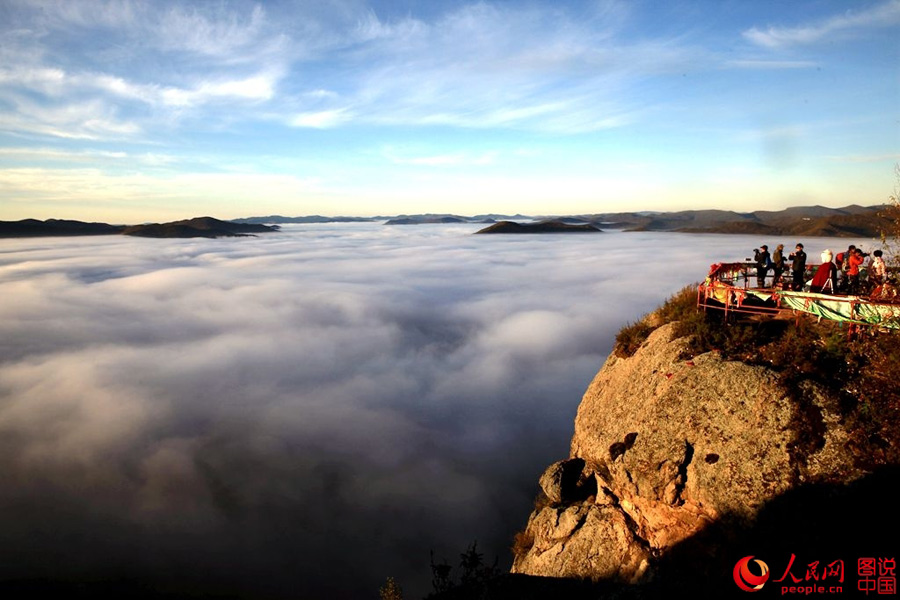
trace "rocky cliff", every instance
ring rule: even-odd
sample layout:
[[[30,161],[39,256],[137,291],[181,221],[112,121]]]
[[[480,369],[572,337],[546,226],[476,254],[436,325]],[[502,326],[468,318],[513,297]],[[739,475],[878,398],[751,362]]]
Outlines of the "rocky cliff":
[[[656,329],[632,357],[611,356],[589,386],[578,410],[569,458],[551,465],[539,480],[543,494],[517,541],[512,572],[532,575],[581,578],[629,584],[653,581],[666,554],[726,522],[746,532],[765,508],[802,489],[842,489],[869,473],[845,448],[851,433],[846,430],[837,398],[826,388],[808,381],[788,389],[775,372],[767,368],[724,359],[715,351],[692,357],[686,353],[687,338],[675,338],[673,323]],[[711,556],[718,551],[712,543],[701,550]],[[737,558],[754,551],[737,547]],[[722,562],[733,566],[735,558],[725,557]]]

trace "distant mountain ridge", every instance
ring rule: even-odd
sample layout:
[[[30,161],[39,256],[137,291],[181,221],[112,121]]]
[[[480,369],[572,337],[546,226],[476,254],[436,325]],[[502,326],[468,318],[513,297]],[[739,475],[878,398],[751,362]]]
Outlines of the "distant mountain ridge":
[[[878,215],[885,205],[865,207],[856,204],[838,208],[831,208],[818,205],[790,207],[783,210],[742,212],[716,209],[691,210],[668,212],[650,211],[616,212],[573,215],[517,215],[485,214],[470,216],[442,213],[407,214],[366,218],[340,217],[252,217],[235,221],[265,223],[311,222],[382,221],[391,225],[426,224],[518,222],[529,221],[535,222],[552,221],[573,225],[589,225],[601,229],[621,229],[627,231],[648,231],[698,233],[719,233],[765,235],[788,235],[810,237],[877,237],[887,222]]]
[[[346,216],[328,217],[319,215],[315,215],[292,217],[287,217],[279,215],[271,215],[269,216],[260,216],[234,219],[229,222],[243,224],[277,224],[300,223],[331,223],[354,222],[370,222],[379,220],[378,218],[372,217],[354,217]]]
[[[143,237],[166,238],[179,238],[202,237],[210,238],[247,236],[275,231],[277,227],[258,224],[239,223],[221,220],[210,217],[200,217],[188,220],[184,220],[160,224],[155,223],[129,226],[125,227],[122,234]]]
[[[416,214],[384,215],[369,217],[350,217],[346,216],[326,217],[319,215],[288,217],[278,215],[266,216],[256,216],[236,219],[232,222],[245,223],[281,224],[290,223],[329,223],[352,222],[382,222],[389,225],[425,224],[472,223],[491,223],[501,220],[531,220],[532,217],[520,214],[513,215],[489,214],[466,216],[447,213],[422,213]]]
[[[73,220],[53,219],[42,221],[34,219],[26,219],[18,221],[0,221],[0,238],[7,237],[35,237],[58,236],[81,236],[121,234],[125,226],[91,222],[85,222]]]
[[[466,218],[449,215],[444,216],[423,216],[401,217],[390,219],[383,224],[388,225],[404,225],[427,224],[441,224],[464,223],[471,222]]]
[[[159,224],[115,225],[61,219],[8,221],[0,221],[0,237],[76,236],[125,234],[147,237],[218,237],[250,235],[277,230],[278,224],[301,223],[325,223],[382,222],[393,225],[410,224],[466,224],[531,221],[530,225],[548,221],[569,225],[586,225],[599,229],[621,229],[627,231],[641,231],[744,234],[773,236],[784,235],[803,237],[877,237],[890,223],[880,215],[886,205],[869,206],[849,205],[841,208],[818,206],[792,207],[779,211],[740,212],[714,209],[667,212],[638,211],[573,215],[551,215],[539,216],[488,214],[469,216],[430,213],[414,215],[363,217],[342,216],[332,217],[317,215],[289,217],[275,215],[250,217],[226,221],[205,217]]]
[[[561,220],[551,220],[534,223],[521,223],[510,221],[502,221],[480,230],[475,233],[480,234],[524,234],[547,233],[557,234],[566,233],[602,233],[602,230],[595,226],[590,224],[573,224],[565,222]]]
[[[210,238],[247,236],[276,231],[278,227],[258,224],[247,224],[224,221],[210,217],[199,217],[191,219],[159,224],[153,223],[134,225],[111,225],[104,223],[89,223],[80,221],[51,219],[44,221],[29,219],[18,221],[0,221],[0,238],[103,235],[126,235],[157,238],[190,238],[199,237]]]
[[[803,207],[793,207],[780,211],[758,211],[747,213],[715,210],[685,211],[647,215],[635,213],[618,213],[591,215],[589,222],[603,221],[616,223],[618,227],[631,231],[670,231],[690,233],[718,233],[788,235],[811,237],[877,237],[888,222],[879,215],[885,205],[866,207],[852,205],[841,208],[831,208],[819,206]]]

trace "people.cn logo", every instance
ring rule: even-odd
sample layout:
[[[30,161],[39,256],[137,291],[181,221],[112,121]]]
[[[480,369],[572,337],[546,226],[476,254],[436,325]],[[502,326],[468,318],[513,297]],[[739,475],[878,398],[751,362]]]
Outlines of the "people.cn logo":
[[[756,575],[749,570],[749,563],[754,557],[751,555],[740,559],[735,566],[733,573],[734,580],[738,587],[743,590],[749,592],[757,591],[761,589],[769,577],[769,569],[766,563],[758,559],[753,561],[759,566],[762,574]]]

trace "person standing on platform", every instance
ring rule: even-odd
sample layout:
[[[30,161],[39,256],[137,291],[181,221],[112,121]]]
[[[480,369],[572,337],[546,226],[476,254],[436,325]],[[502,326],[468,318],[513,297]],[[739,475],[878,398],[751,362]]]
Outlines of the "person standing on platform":
[[[835,257],[835,262],[839,279],[839,287],[841,292],[846,292],[849,285],[848,273],[850,266],[849,256],[855,251],[856,246],[851,244],[846,251],[838,253]]]
[[[837,285],[836,276],[837,270],[835,265],[832,261],[833,257],[832,253],[829,248],[821,253],[822,264],[817,269],[811,282],[810,291],[814,293],[834,293]]]
[[[882,250],[875,250],[869,266],[869,280],[874,287],[884,283],[886,274],[886,266],[883,258],[883,254]]]
[[[789,259],[792,260],[792,282],[791,289],[795,291],[802,291],[805,283],[804,279],[806,267],[806,262],[807,256],[803,249],[804,247],[802,243],[798,243],[794,252],[789,255]]]
[[[765,288],[765,278],[771,262],[768,250],[767,245],[763,245],[758,249],[754,249],[754,259],[756,263],[758,288]]]
[[[859,293],[860,266],[864,263],[865,259],[861,250],[855,248],[845,256],[845,261],[849,261],[849,266],[846,272],[848,283],[848,294],[855,295]]]
[[[785,269],[785,260],[783,252],[784,248],[784,244],[778,244],[775,251],[772,256],[773,273],[772,284],[772,288],[777,288],[782,274]]]

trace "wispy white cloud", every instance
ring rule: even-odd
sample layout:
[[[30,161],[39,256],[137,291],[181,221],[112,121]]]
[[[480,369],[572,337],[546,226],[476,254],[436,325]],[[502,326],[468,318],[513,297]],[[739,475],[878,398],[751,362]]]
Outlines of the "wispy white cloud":
[[[61,69],[39,68],[0,69],[0,98],[15,106],[16,110],[0,118],[0,129],[12,132],[36,134],[75,139],[121,139],[126,136],[135,139],[135,134],[148,130],[154,114],[143,109],[170,109],[180,111],[201,107],[208,104],[235,103],[256,104],[273,98],[280,73],[268,71],[237,79],[219,78],[200,78],[190,87],[165,86],[156,84],[139,84],[121,77],[95,72],[68,73]],[[41,103],[31,99],[36,91],[43,96]],[[179,117],[183,112],[167,113]]]
[[[691,44],[687,36],[635,36],[627,28],[633,7],[623,2],[607,2],[575,10],[539,4],[521,5],[482,3],[456,6],[424,17],[414,15],[382,16],[363,2],[346,1],[318,9],[305,5],[223,3],[207,4],[134,3],[123,0],[109,3],[107,16],[91,21],[91,3],[72,1],[66,10],[50,17],[36,17],[43,5],[36,2],[24,23],[37,28],[33,35],[16,38],[31,61],[0,73],[0,94],[39,94],[57,105],[87,99],[145,132],[168,130],[186,119],[212,129],[220,122],[264,120],[289,127],[327,129],[359,124],[536,130],[568,134],[619,128],[637,121],[663,99],[633,92],[652,79],[699,69],[721,67],[712,50]],[[84,61],[64,59],[73,28],[86,35],[111,36],[108,44],[79,49]],[[765,61],[751,57],[724,62],[731,69],[784,69],[811,66],[808,61]],[[83,136],[79,127],[43,126],[30,120],[15,120],[25,134]]]
[[[778,60],[756,59],[739,59],[737,60],[729,60],[724,64],[728,67],[743,69],[749,69],[768,70],[773,69],[777,70],[788,69],[807,69],[819,66],[815,61],[799,60]]]
[[[846,163],[895,163],[900,162],[900,153],[885,153],[884,154],[858,155],[829,156],[828,159],[832,161]]]
[[[46,160],[77,160],[81,159],[92,160],[98,158],[121,159],[125,159],[129,157],[128,153],[117,151],[83,150],[73,151],[51,148],[37,148],[7,147],[5,148],[0,148],[0,155],[15,160],[29,159]]]
[[[642,78],[683,68],[696,58],[692,51],[661,41],[627,43],[612,40],[621,19],[605,15],[589,26],[568,13],[540,7],[507,7],[483,3],[465,6],[427,23],[410,17],[387,23],[369,11],[361,16],[360,26],[344,39],[344,44],[336,52],[343,70],[334,75],[339,97],[309,99],[316,109],[301,112],[314,114],[353,106],[352,119],[324,120],[329,127],[357,122],[385,125],[439,125],[476,128],[518,128],[568,132],[589,131],[628,124],[639,107],[621,101],[620,91]],[[521,40],[535,40],[524,45]]]
[[[15,110],[0,114],[0,131],[19,132],[62,138],[88,140],[115,139],[132,139],[143,130],[138,123],[120,117],[116,108],[104,103],[99,99],[48,106],[34,102],[24,97],[20,96],[12,99]]]
[[[40,92],[57,98],[93,90],[118,98],[136,100],[153,105],[190,106],[204,103],[217,98],[226,98],[256,100],[268,100],[274,95],[274,87],[281,74],[271,70],[240,79],[201,79],[192,87],[163,86],[156,84],[139,84],[121,77],[89,71],[70,73],[58,68],[0,68],[0,84]]]
[[[900,23],[900,0],[890,0],[858,11],[850,9],[839,15],[807,24],[790,27],[771,26],[764,29],[754,27],[743,32],[745,38],[758,45],[773,48],[816,43],[830,36],[859,34],[868,29],[892,27]]]
[[[213,82],[202,82],[192,89],[165,88],[160,94],[164,104],[175,106],[192,106],[223,98],[257,101],[269,100],[273,97],[276,76],[270,73],[237,80],[229,80]]]
[[[349,122],[354,119],[354,112],[348,108],[335,108],[333,109],[298,113],[292,116],[288,120],[288,124],[293,127],[321,129],[326,129],[338,126]]]
[[[253,45],[259,42],[266,26],[266,15],[262,6],[258,4],[252,6],[248,14],[241,14],[235,11],[225,9],[226,5],[201,6],[177,5],[162,12],[156,30],[160,36],[162,45],[165,49],[177,51],[186,51],[229,60],[255,54]]]
[[[93,1],[77,0],[61,3],[50,0],[10,0],[9,5],[29,12],[36,27],[43,29],[69,30],[73,28],[95,28],[99,26],[110,29],[135,27],[148,17],[147,4],[133,0],[99,0]]]
[[[435,167],[486,166],[494,164],[498,157],[498,152],[487,152],[476,155],[462,152],[447,154],[425,155],[412,156],[397,152],[394,148],[386,148],[383,153],[392,164],[405,165]]]
[[[116,151],[93,149],[75,150],[47,147],[6,147],[0,149],[0,155],[11,161],[39,164],[43,166],[48,163],[82,163],[122,165],[123,164],[153,167],[160,167],[177,163],[180,159],[175,156],[163,153],[145,152],[131,153],[123,151]]]
[[[74,0],[61,6],[42,2],[14,2],[9,12],[11,19],[0,54],[5,59],[0,74],[0,101],[12,106],[17,114],[0,120],[5,131],[21,134],[86,139],[120,139],[125,134],[165,130],[187,118],[205,119],[213,128],[222,115],[218,108],[230,104],[238,106],[227,118],[254,104],[272,100],[290,62],[285,46],[286,34],[274,30],[261,5],[221,4],[184,5],[171,3],[146,4],[124,0],[96,3]],[[60,115],[77,112],[79,117],[66,124]],[[207,112],[195,110],[208,105],[217,105]],[[92,118],[84,114],[87,108],[97,111]]]
[[[235,62],[251,60],[269,51],[284,40],[280,35],[270,35],[270,23],[263,5],[255,3],[203,3],[186,5],[182,3],[168,2],[147,3],[134,0],[71,0],[62,4],[51,0],[12,0],[11,4],[27,14],[29,24],[35,34],[45,36],[60,32],[67,33],[103,30],[126,39],[131,38],[146,51],[154,47],[171,52],[185,52]]]

